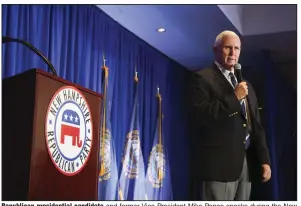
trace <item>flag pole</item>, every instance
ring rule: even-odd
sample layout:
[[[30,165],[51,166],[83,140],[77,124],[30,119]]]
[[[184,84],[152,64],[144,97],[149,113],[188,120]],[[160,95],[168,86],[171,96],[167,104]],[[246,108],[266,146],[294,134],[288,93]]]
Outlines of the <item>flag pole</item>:
[[[157,90],[158,106],[158,119],[159,117],[158,124],[158,152],[163,154],[163,150],[162,137],[162,106],[161,108],[162,99],[161,95],[159,91],[159,87],[157,85]],[[162,169],[158,168],[158,178],[159,180],[163,179],[163,173]]]
[[[159,120],[158,125],[159,132],[158,136],[159,137],[158,139],[160,147],[162,144],[162,131],[161,133],[162,128],[161,115],[162,117],[161,103],[162,99],[161,95],[159,91],[159,87],[157,85],[157,90],[158,106],[158,116]]]
[[[100,171],[99,175],[102,176],[105,174],[105,163],[104,165],[105,142],[106,124],[106,109],[107,105],[106,104],[107,94],[108,76],[108,68],[105,63],[106,61],[103,54],[103,64],[102,69],[104,72],[104,92],[103,96],[104,96],[103,100],[104,104],[103,109],[102,128],[102,140],[101,138],[102,143],[101,155],[102,156],[101,160],[101,164]]]

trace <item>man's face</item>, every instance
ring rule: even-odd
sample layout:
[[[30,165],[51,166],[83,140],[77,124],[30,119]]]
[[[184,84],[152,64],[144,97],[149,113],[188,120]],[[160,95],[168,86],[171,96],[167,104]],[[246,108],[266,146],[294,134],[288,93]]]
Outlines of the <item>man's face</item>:
[[[216,58],[216,59],[219,63],[225,67],[225,69],[231,70],[236,63],[238,62],[240,54],[241,44],[240,39],[236,36],[232,35],[228,35],[223,37],[221,43],[218,47],[214,47],[214,51]]]

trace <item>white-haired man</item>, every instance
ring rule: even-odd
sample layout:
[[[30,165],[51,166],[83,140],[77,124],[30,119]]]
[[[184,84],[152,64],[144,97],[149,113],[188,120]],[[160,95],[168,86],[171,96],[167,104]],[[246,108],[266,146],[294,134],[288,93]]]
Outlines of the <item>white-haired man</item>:
[[[232,31],[224,31],[217,36],[213,49],[215,57],[215,61],[212,68],[209,68],[198,71],[193,74],[192,89],[193,104],[192,111],[194,115],[197,128],[194,135],[195,157],[194,163],[197,167],[197,177],[201,182],[202,200],[247,200],[250,198],[251,186],[251,182],[259,176],[263,182],[268,181],[271,177],[270,159],[266,141],[264,129],[261,126],[256,96],[251,84],[245,81],[238,83],[234,71],[234,65],[238,63],[241,47],[240,37]]]

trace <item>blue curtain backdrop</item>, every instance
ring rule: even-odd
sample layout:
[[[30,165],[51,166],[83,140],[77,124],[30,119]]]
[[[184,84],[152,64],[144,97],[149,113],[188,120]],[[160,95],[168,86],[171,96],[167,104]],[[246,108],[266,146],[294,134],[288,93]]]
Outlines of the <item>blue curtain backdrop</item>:
[[[189,81],[188,72],[183,68],[163,55],[135,36],[94,6],[82,5],[2,5],[2,35],[23,39],[31,43],[50,59],[60,77],[81,85],[97,92],[101,92],[101,73],[102,57],[105,53],[106,63],[109,68],[109,91],[108,96],[112,104],[111,120],[112,124],[112,133],[115,145],[118,167],[121,160],[124,139],[127,132],[127,128],[131,113],[134,91],[133,78],[135,65],[137,65],[139,80],[139,113],[142,149],[145,163],[152,146],[153,131],[156,125],[156,86],[158,85],[163,98],[162,107],[164,114],[164,133],[169,159],[174,198],[178,200],[187,200],[193,196],[189,196],[189,188],[192,195],[195,190],[189,186],[189,179],[194,163],[189,168],[189,132],[185,104],[186,93],[185,86]],[[296,90],[290,87],[277,72],[271,59],[266,55],[259,54],[247,57],[256,65],[250,70],[244,69],[244,75],[254,86],[259,100],[264,109],[261,113],[264,126],[266,130],[268,143],[272,160],[272,180],[266,184],[254,185],[252,200],[296,200],[297,196],[296,188],[297,182],[296,172],[297,142],[296,125],[297,99]],[[22,72],[32,68],[41,68],[48,71],[47,65],[36,55],[22,45],[16,43],[2,44],[2,79]],[[242,60],[245,66],[246,60]]]
[[[188,194],[188,176],[187,147],[186,128],[184,119],[185,109],[183,102],[185,95],[183,87],[187,70],[169,59],[125,29],[95,6],[89,5],[2,5],[2,35],[21,39],[29,42],[42,52],[51,61],[60,77],[88,88],[97,92],[101,92],[101,67],[103,63],[102,58],[105,54],[106,64],[109,68],[109,91],[108,96],[112,104],[111,113],[112,135],[114,139],[118,166],[120,165],[123,143],[127,132],[132,110],[132,100],[134,93],[134,86],[133,81],[135,64],[137,67],[139,79],[139,113],[142,149],[144,156],[144,162],[146,162],[152,146],[153,131],[156,125],[156,88],[158,84],[163,98],[162,108],[164,112],[166,145],[169,153],[174,198],[178,200],[187,200]],[[22,45],[15,43],[2,44],[2,78],[9,77],[23,72],[32,68],[40,68],[48,71],[47,65],[36,55]]]
[[[272,177],[268,183],[262,184],[257,183],[253,184],[251,199],[254,200],[276,200],[280,201],[289,200],[297,200],[297,90],[294,88],[293,83],[289,82],[277,69],[279,65],[277,59],[272,59],[272,55],[271,51],[262,51],[252,53],[244,54],[241,59],[245,66],[243,68],[243,76],[251,82],[256,92],[259,104],[262,109],[260,113],[263,126],[266,132],[267,142],[271,159]],[[289,68],[286,72],[290,72]]]

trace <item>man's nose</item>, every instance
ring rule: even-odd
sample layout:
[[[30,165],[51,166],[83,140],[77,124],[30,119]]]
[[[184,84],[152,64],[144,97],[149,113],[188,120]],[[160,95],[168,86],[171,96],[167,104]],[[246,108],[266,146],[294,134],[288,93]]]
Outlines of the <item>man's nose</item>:
[[[230,48],[230,50],[229,55],[233,55],[234,53],[234,48]]]

